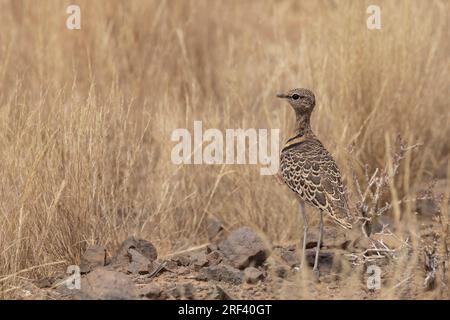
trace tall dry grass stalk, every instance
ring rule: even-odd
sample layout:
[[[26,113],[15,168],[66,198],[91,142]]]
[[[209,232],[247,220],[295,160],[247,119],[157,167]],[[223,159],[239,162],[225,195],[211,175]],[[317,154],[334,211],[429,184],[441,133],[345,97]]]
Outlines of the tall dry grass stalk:
[[[0,297],[13,297],[20,293],[22,283],[79,261],[80,254],[88,243],[101,243],[112,249],[129,234],[135,234],[151,240],[163,254],[205,242],[204,218],[210,214],[221,218],[229,229],[244,224],[257,228],[273,242],[296,242],[299,238],[300,223],[295,196],[275,183],[273,178],[260,176],[257,166],[174,166],[170,160],[172,130],[181,127],[192,128],[193,120],[202,120],[205,128],[281,128],[284,139],[293,127],[292,111],[274,99],[275,91],[299,86],[311,88],[316,94],[318,104],[312,120],[314,130],[336,157],[351,187],[349,156],[361,180],[364,176],[364,164],[372,170],[383,165],[387,159],[385,137],[406,136],[409,144],[422,143],[420,149],[411,153],[393,181],[386,199],[412,197],[416,189],[432,178],[446,179],[440,168],[446,168],[450,153],[448,105],[449,34],[448,1],[378,1],[382,11],[382,30],[370,32],[365,26],[367,1],[77,1],[82,10],[82,30],[72,32],[65,27],[67,1],[11,1],[0,2]],[[413,215],[414,207],[401,205],[386,213],[401,222]],[[448,201],[442,208],[448,233]],[[402,297],[401,285],[390,292],[389,296]],[[419,225],[415,218],[407,226],[413,234]],[[355,291],[343,291],[340,297],[351,297]],[[350,156],[347,151],[351,144],[354,148]]]

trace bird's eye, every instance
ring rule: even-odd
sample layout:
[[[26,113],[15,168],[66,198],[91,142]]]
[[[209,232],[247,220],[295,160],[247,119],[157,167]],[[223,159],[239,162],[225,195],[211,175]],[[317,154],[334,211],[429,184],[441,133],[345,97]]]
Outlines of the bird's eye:
[[[301,97],[297,94],[293,94],[292,97],[292,99],[297,100]]]

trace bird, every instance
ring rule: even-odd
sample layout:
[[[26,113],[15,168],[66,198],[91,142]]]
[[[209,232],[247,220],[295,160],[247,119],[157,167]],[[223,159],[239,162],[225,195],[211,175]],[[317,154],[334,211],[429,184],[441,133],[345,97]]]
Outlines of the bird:
[[[319,210],[320,214],[319,234],[316,249],[313,270],[314,274],[319,278],[318,260],[323,236],[323,215],[326,214],[341,227],[348,230],[352,229],[354,218],[350,212],[346,193],[339,168],[332,156],[313,132],[311,128],[311,115],[315,106],[315,95],[310,89],[296,88],[284,93],[278,93],[276,97],[287,100],[295,112],[295,132],[286,142],[280,153],[280,174],[283,181],[300,199],[299,211],[303,217],[303,237],[301,262],[300,267],[304,265],[306,246],[306,240],[308,229],[308,221],[305,211],[305,203]]]

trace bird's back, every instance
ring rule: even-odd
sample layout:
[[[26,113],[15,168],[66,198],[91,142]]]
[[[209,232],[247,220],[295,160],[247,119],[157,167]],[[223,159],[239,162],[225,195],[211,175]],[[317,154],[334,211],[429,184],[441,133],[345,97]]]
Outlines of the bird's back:
[[[313,134],[304,136],[296,136],[288,140],[281,153],[280,166],[282,177],[291,190],[295,192],[307,203],[329,214],[332,219],[346,229],[352,229],[352,216],[349,211],[347,200],[339,169],[331,155],[317,138]]]

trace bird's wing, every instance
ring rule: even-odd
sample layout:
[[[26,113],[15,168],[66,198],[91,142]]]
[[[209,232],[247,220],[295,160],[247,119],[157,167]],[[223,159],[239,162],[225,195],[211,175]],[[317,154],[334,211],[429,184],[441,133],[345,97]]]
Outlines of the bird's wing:
[[[296,145],[282,151],[280,169],[285,183],[304,200],[308,203],[326,212],[339,224],[345,228],[351,228],[352,217],[349,211],[344,187],[341,178],[340,172],[335,162],[332,157],[319,141],[315,140],[306,140]]]

